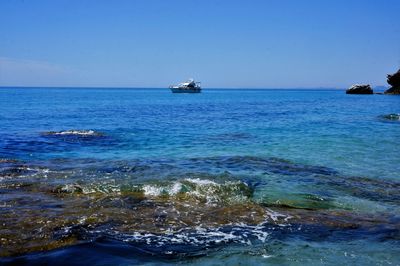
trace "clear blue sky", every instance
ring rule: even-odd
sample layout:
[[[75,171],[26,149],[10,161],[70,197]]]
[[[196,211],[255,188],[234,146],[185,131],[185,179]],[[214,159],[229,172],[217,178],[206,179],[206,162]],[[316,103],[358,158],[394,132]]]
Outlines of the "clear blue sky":
[[[386,84],[385,76],[400,67],[400,0],[331,0],[244,0],[240,1],[174,0],[109,0],[105,1],[65,0],[1,0],[0,5],[0,86],[95,86],[138,87],[165,87],[172,83],[191,77],[202,81],[204,87],[286,88],[291,87],[347,87],[355,83]]]

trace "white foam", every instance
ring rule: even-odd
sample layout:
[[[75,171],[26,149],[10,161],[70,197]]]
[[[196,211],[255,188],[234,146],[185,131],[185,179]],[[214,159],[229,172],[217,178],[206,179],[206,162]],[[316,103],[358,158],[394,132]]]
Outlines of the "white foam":
[[[293,217],[286,215],[280,213],[267,208],[265,210],[266,214],[266,218],[270,218],[271,219],[275,222],[281,221],[282,220],[286,222],[291,218]]]
[[[191,183],[193,183],[201,186],[210,185],[219,185],[219,184],[213,181],[207,179],[193,178],[195,179],[191,178],[186,178],[185,180]]]
[[[174,232],[169,230],[162,234],[156,234],[135,232],[130,234],[122,234],[119,232],[114,231],[108,232],[126,242],[144,242],[149,245],[161,246],[166,245],[176,244],[199,245],[203,245],[207,246],[211,244],[234,243],[239,243],[250,246],[253,245],[252,241],[257,240],[265,244],[270,234],[267,230],[269,230],[267,226],[262,224],[254,226],[239,224],[241,225],[232,225],[231,231],[223,227],[216,227],[206,228],[199,226],[192,228],[185,228]]]
[[[272,255],[264,254],[261,256],[264,258],[269,258],[274,257]]]
[[[142,188],[143,191],[145,196],[151,196],[155,197],[159,196],[163,194],[168,194],[169,196],[173,196],[177,194],[182,191],[182,183],[178,182],[175,182],[169,185],[144,185]]]
[[[169,189],[169,194],[171,195],[175,195],[181,191],[182,189],[182,184],[179,182],[175,182],[170,190]]]
[[[158,196],[162,194],[164,190],[164,188],[160,186],[150,185],[146,185],[142,187],[145,196],[154,196],[154,197]]]
[[[80,135],[84,136],[93,135],[98,135],[98,133],[93,130],[65,130],[67,131],[52,132],[49,134],[56,135]]]

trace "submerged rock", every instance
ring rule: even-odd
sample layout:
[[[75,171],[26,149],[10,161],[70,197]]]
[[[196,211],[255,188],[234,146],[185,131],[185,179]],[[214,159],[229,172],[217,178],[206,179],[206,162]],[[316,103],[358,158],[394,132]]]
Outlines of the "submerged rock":
[[[396,73],[392,74],[388,74],[387,77],[387,81],[391,86],[392,87],[385,91],[385,94],[400,94],[400,68]]]
[[[43,133],[45,135],[64,136],[102,136],[105,135],[100,132],[97,132],[93,130],[66,130],[64,131],[51,131]]]
[[[2,158],[0,158],[0,162],[1,164],[10,163],[18,163],[18,160],[16,159]]]
[[[368,84],[356,84],[350,87],[350,88],[346,90],[346,94],[373,94],[373,91],[370,85]]]
[[[338,208],[331,199],[323,197],[316,195],[304,193],[295,193],[291,194],[287,193],[289,194],[268,195],[260,202],[263,206],[275,208],[299,209],[310,210],[316,210],[333,209]]]
[[[392,113],[394,114],[389,114],[380,116],[380,118],[387,120],[396,121],[400,121],[400,114],[398,114]]]

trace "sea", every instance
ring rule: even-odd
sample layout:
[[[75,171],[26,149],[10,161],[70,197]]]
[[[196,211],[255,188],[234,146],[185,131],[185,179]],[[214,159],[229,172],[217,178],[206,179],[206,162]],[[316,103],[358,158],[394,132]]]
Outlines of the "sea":
[[[0,89],[0,265],[400,265],[400,97],[385,95],[346,95],[343,89],[205,89],[199,94],[173,94],[167,89],[96,88],[4,88]]]

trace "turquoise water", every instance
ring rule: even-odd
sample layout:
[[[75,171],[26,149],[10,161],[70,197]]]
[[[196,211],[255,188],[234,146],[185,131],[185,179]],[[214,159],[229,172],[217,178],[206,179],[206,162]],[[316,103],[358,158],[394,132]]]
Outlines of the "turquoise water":
[[[315,264],[352,264],[373,265],[400,264],[399,245],[400,163],[398,143],[400,132],[400,97],[381,95],[347,95],[340,90],[205,90],[200,94],[172,94],[167,89],[1,88],[0,93],[0,246],[1,263],[35,264],[67,262],[73,264],[87,263],[100,265],[159,264],[276,264],[294,265]]]

